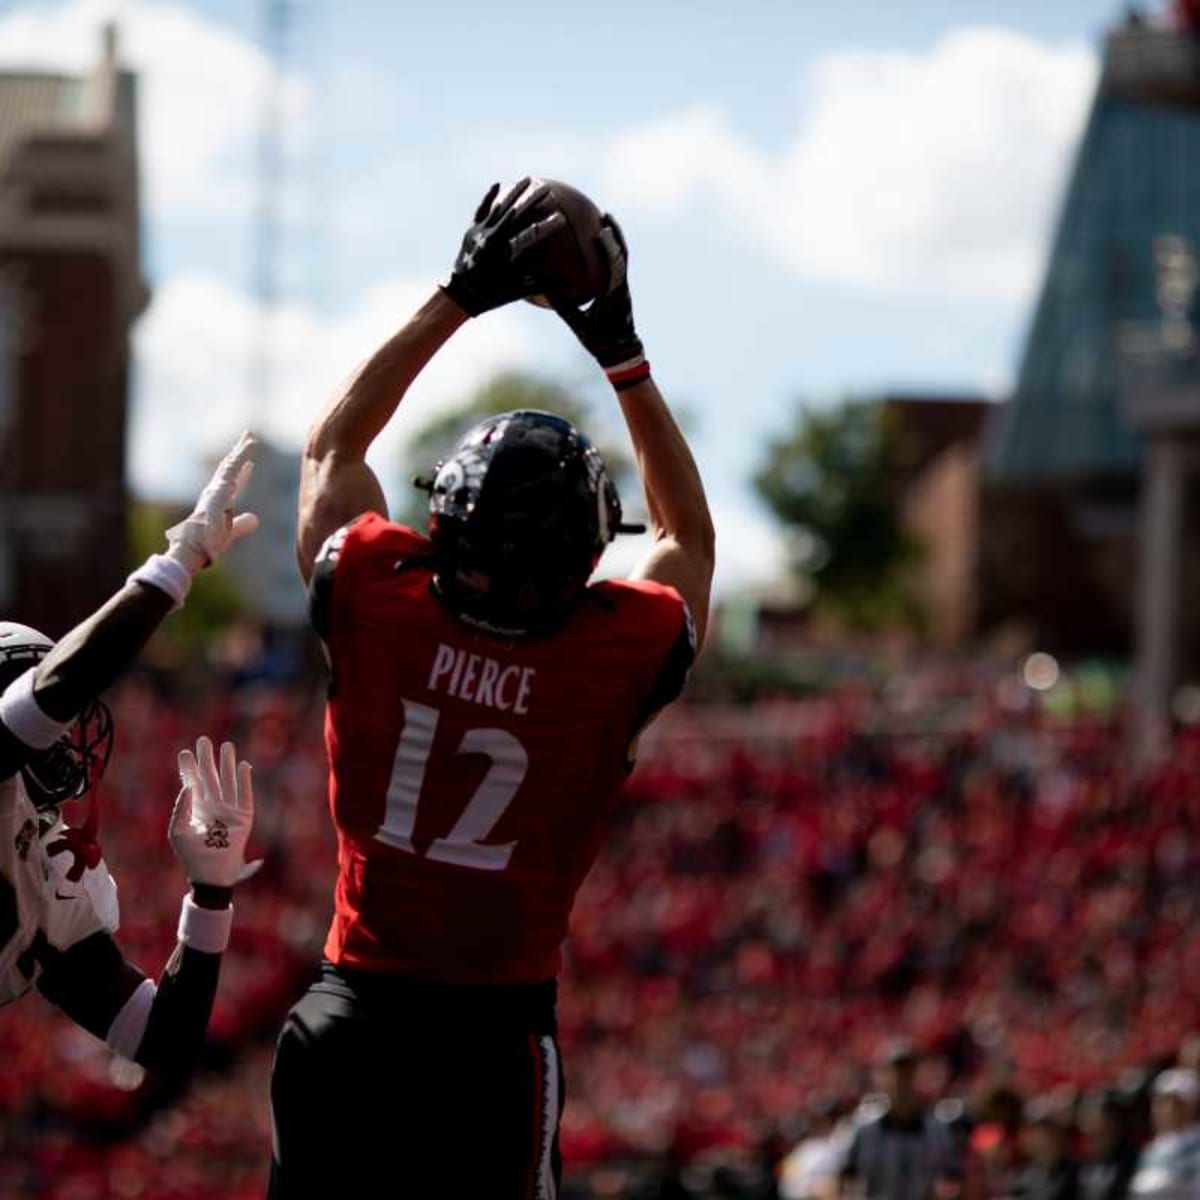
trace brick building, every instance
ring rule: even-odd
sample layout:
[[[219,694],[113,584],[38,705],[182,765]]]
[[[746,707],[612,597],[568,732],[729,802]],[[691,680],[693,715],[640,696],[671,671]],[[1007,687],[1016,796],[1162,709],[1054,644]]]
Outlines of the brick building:
[[[131,325],[147,304],[148,291],[141,272],[134,77],[118,67],[115,30],[109,28],[96,67],[83,77],[21,72],[0,73],[0,612],[59,634],[110,594],[128,569],[126,554],[125,452]]]

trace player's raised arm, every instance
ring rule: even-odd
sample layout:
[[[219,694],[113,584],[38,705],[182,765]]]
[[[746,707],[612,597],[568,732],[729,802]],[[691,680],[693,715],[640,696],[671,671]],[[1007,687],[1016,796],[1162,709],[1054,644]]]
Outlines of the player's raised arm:
[[[253,821],[254,802],[249,763],[237,763],[233,744],[222,745],[219,767],[209,738],[199,738],[195,755],[187,749],[178,756],[182,787],[170,820],[169,840],[191,886],[180,913],[177,945],[156,984],[123,957],[111,935],[115,919],[115,888],[112,923],[99,929],[93,898],[97,884],[71,897],[70,872],[63,866],[66,896],[56,886],[47,927],[32,949],[41,969],[37,988],[76,1022],[107,1042],[118,1054],[160,1074],[178,1077],[191,1069],[202,1045],[217,987],[221,956],[228,942],[232,919],[232,888],[255,873],[262,861],[246,864],[244,854]],[[56,855],[53,841],[47,853]]]
[[[539,222],[526,215],[547,190],[538,180],[520,180],[499,199],[499,184],[493,185],[481,202],[468,229],[450,275],[425,304],[362,365],[324,410],[310,431],[302,457],[297,550],[300,571],[307,584],[318,551],[330,534],[365,511],[388,515],[382,488],[365,459],[368,449],[393,416],[406,391],[436,353],[466,320],[532,293],[537,285],[519,270],[522,256],[555,228],[555,218]]]
[[[234,516],[235,506],[252,470],[253,438],[245,432],[218,466],[189,517],[166,532],[167,552],[153,555],[128,577],[125,587],[46,652],[50,641],[23,626],[0,624],[0,652],[4,652],[7,637],[20,644],[31,665],[0,694],[0,779],[9,778],[28,761],[51,750],[76,715],[111,685],[132,662],[163,619],[183,603],[196,573],[218,560],[232,545],[257,528],[257,517],[247,512]],[[31,634],[42,646],[27,646]]]
[[[340,393],[329,404],[309,432],[301,462],[297,543],[298,565],[307,585],[318,551],[330,534],[363,512],[388,513],[381,484],[364,459],[370,446],[389,421],[406,391],[430,359],[468,317],[443,291],[439,290],[363,364]]]
[[[635,330],[630,292],[626,275],[627,250],[618,224],[606,215],[603,236],[613,258],[615,287],[584,310],[555,301],[556,309],[601,366],[618,395],[645,490],[655,542],[648,555],[633,573],[635,578],[649,579],[675,587],[688,605],[696,626],[697,646],[702,644],[708,616],[715,549],[715,533],[699,471],[684,437],[652,378],[642,343]]]

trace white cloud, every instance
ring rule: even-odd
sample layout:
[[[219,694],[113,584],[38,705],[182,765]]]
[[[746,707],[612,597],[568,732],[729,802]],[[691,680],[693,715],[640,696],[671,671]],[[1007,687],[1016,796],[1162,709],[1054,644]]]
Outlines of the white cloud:
[[[183,497],[201,481],[204,461],[223,449],[242,427],[251,427],[285,446],[298,449],[310,424],[339,385],[429,294],[430,284],[404,280],[384,281],[369,289],[352,310],[330,319],[302,306],[287,307],[275,313],[270,330],[271,400],[265,411],[251,398],[250,367],[252,346],[265,335],[261,314],[248,297],[215,278],[185,274],[161,286],[136,335],[139,386],[133,421],[132,474],[135,488],[146,495]],[[458,400],[498,370],[522,364],[529,356],[523,313],[514,308],[468,324],[433,361],[412,388],[370,456],[385,482],[395,475],[402,443],[436,411]]]
[[[441,153],[406,151],[374,171],[368,185],[343,194],[336,227],[357,232],[349,241],[362,251],[363,231],[402,227],[406,217],[423,229],[448,221],[446,196],[473,196],[492,176],[508,177],[517,163],[579,181],[630,221],[674,226],[684,217],[716,219],[724,234],[808,278],[866,289],[901,289],[1012,300],[1028,295],[1036,278],[1049,221],[1095,79],[1096,57],[1084,44],[1047,45],[1011,29],[964,27],[946,33],[927,49],[914,51],[844,50],[824,55],[807,78],[793,136],[777,151],[764,148],[742,134],[718,105],[704,101],[592,139],[558,127],[485,123],[461,130]],[[253,203],[255,134],[262,95],[274,68],[256,46],[183,4],[132,0],[70,0],[66,4],[18,8],[0,18],[0,65],[82,70],[97,58],[101,23],[115,17],[122,27],[123,58],[139,72],[148,207],[158,215],[244,216]],[[292,131],[312,127],[312,88],[295,77],[283,81]],[[368,78],[341,99],[352,115],[384,86]]]
[[[720,104],[704,101],[587,139],[553,125],[483,124],[460,131],[442,160],[415,163],[410,155],[357,194],[355,224],[374,229],[397,202],[429,204],[405,195],[405,182],[419,177],[440,194],[475,195],[462,181],[512,177],[516,165],[573,181],[639,228],[685,230],[698,240],[717,232],[800,277],[854,288],[990,298],[1010,302],[1028,297],[1036,280],[1052,218],[1095,83],[1098,61],[1083,43],[1048,45],[1017,31],[962,26],[917,51],[843,50],[824,55],[807,77],[792,136],[778,149],[764,148],[740,132]]]
[[[862,288],[902,289],[1011,298],[1026,296],[1035,282],[1048,225],[1095,82],[1096,56],[1084,45],[1047,46],[1021,33],[991,28],[964,28],[947,33],[926,51],[842,51],[825,56],[810,77],[806,104],[793,140],[775,155],[744,140],[718,108],[698,106],[616,134],[605,149],[602,187],[623,210],[670,221],[698,203],[715,208],[728,232],[809,277]]]
[[[445,245],[445,263],[483,185],[525,166],[580,183],[645,236],[668,229],[698,241],[717,232],[800,277],[855,288],[994,298],[1010,303],[1032,289],[1051,216],[1095,79],[1096,57],[1080,43],[1050,46],[1009,30],[960,27],[922,51],[843,51],[826,55],[809,75],[791,136],[778,149],[756,144],[698,82],[697,103],[600,136],[582,137],[559,126],[478,125],[454,131],[440,150],[407,149],[338,196],[331,220],[347,258],[367,265],[358,275],[413,271],[426,246]],[[248,359],[261,319],[249,297],[216,278],[188,274],[158,281],[155,298],[137,333],[139,385],[133,425],[132,467],[138,491],[182,496],[200,480],[203,461],[248,423],[293,446],[347,371],[423,297],[426,287],[403,279],[379,282],[336,318],[299,306],[286,307],[274,318],[274,403],[260,421],[248,401]],[[146,0],[71,0],[16,8],[0,15],[0,65],[80,71],[96,61],[101,23],[115,15],[122,24],[123,60],[139,72],[143,159],[150,213],[158,220],[201,214],[240,223],[254,195],[253,155],[260,97],[273,68],[256,46],[183,3]],[[531,318],[517,310],[472,323],[419,381],[374,457],[387,474],[404,437],[435,407],[461,395],[496,369],[530,361]],[[774,529],[731,486],[716,503],[722,587],[770,577],[784,560]],[[339,110],[374,112],[386,83],[382,75],[336,91]],[[406,244],[382,267],[379,240],[388,230],[421,229],[420,245]],[[312,88],[299,78],[286,80],[287,103],[295,114],[314,118]]]
[[[154,213],[220,215],[245,212],[254,195],[253,151],[262,98],[269,81],[275,79],[274,67],[257,47],[183,4],[153,3],[148,0],[71,0],[67,4],[19,8],[0,18],[0,67],[84,72],[99,58],[101,26],[111,19],[119,24],[122,63],[138,71],[141,148],[149,206]],[[301,118],[311,105],[309,89],[297,79],[281,80],[283,106],[290,115]],[[303,120],[292,120],[289,127],[303,130]]]
[[[352,312],[329,320],[304,307],[289,307],[276,315],[272,333],[272,401],[263,412],[250,399],[249,368],[251,345],[262,334],[261,314],[246,295],[211,277],[186,274],[161,287],[135,336],[140,388],[134,412],[131,472],[135,491],[148,496],[186,500],[202,482],[207,463],[225,450],[242,428],[250,427],[297,453],[309,425],[342,381],[429,293],[428,283],[390,280],[370,289]],[[417,380],[369,457],[384,483],[396,487],[403,443],[435,413],[456,402],[500,369],[532,364],[531,315],[517,306],[466,325]],[[719,490],[713,498],[720,548],[716,593],[773,582],[785,571],[785,548],[776,528],[758,510]],[[602,574],[624,576],[649,547],[649,536],[619,539],[605,556]],[[643,508],[639,496],[626,496],[631,513]]]

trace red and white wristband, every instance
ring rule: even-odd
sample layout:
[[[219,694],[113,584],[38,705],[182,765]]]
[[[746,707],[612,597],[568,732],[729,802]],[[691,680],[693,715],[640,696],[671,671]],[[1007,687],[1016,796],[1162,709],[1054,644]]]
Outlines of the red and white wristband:
[[[649,362],[644,356],[640,356],[604,369],[611,386],[618,392],[626,390],[649,378],[651,373],[651,367]]]

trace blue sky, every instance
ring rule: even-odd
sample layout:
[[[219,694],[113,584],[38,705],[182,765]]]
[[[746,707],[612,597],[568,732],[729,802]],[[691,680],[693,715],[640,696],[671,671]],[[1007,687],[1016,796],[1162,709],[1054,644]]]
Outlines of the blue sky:
[[[260,98],[272,68],[261,52],[259,6],[243,0],[0,3],[0,64],[78,69],[96,57],[98,23],[111,14],[122,21],[124,58],[140,72],[148,263],[155,298],[137,333],[138,372],[131,436],[132,482],[142,493],[183,495],[199,478],[203,460],[246,422],[294,445],[330,388],[402,318],[448,265],[473,204],[490,181],[530,172],[570,179],[620,216],[630,241],[637,318],[664,392],[687,406],[718,519],[724,587],[772,575],[781,549],[747,482],[767,434],[783,426],[798,398],[818,404],[852,391],[1003,392],[1013,373],[1061,188],[1094,84],[1099,34],[1123,7],[1113,0],[981,1],[613,0],[603,5],[448,0],[435,4],[302,0],[295,3],[285,78],[287,215],[282,244],[283,309],[270,326],[274,386],[267,406],[248,396],[246,359],[264,327],[251,295],[255,141]],[[607,421],[613,414],[593,371],[552,315],[520,306],[476,323],[413,392],[375,464],[388,473],[407,431],[496,369],[517,365],[544,369],[593,392]]]

